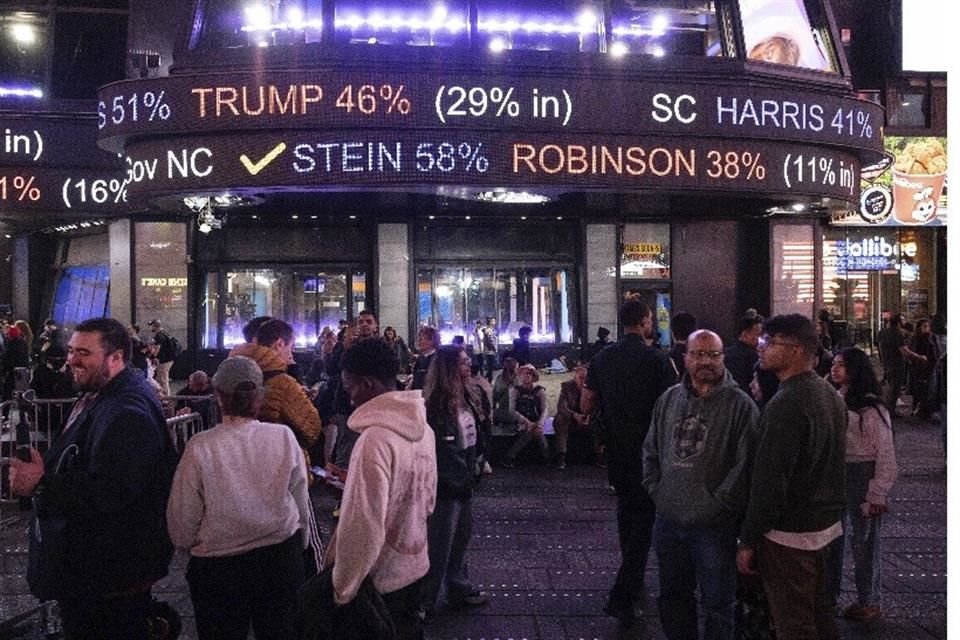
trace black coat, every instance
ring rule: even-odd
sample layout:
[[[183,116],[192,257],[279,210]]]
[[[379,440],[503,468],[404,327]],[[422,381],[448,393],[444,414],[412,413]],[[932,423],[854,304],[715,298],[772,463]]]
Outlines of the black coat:
[[[97,398],[78,415],[72,425],[57,438],[44,457],[45,474],[34,499],[35,513],[30,529],[30,559],[27,578],[32,592],[41,599],[69,600],[81,597],[95,597],[139,587],[166,576],[173,549],[166,529],[166,504],[178,458],[155,393],[138,373],[127,366],[101,389]]]

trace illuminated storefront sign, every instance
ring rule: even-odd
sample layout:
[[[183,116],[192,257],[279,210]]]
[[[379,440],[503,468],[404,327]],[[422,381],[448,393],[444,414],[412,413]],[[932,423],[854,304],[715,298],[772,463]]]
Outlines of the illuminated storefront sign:
[[[646,258],[659,256],[663,251],[661,243],[632,243],[624,245],[624,253],[626,258],[636,260]]]
[[[186,287],[189,279],[185,277],[143,277],[141,280],[141,286],[148,287]]]
[[[876,236],[857,240],[837,240],[835,244],[836,258],[835,270],[839,275],[851,271],[887,271],[896,269],[898,257],[898,251],[895,243],[891,244],[885,237]]]
[[[942,226],[946,224],[948,202],[946,185],[947,163],[947,138],[937,137],[908,137],[888,136],[885,140],[885,148],[895,159],[894,165],[870,184],[863,184],[860,197],[859,210],[836,216],[832,223],[848,225],[917,226]]]

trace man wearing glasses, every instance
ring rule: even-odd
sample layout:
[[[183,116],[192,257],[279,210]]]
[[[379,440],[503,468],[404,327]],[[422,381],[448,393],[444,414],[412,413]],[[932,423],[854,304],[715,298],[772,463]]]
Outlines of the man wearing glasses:
[[[698,621],[695,591],[699,586],[701,605],[705,614],[704,638],[733,640],[736,593],[736,558],[738,526],[747,502],[751,456],[756,436],[758,411],[753,400],[742,391],[725,367],[722,341],[718,335],[705,329],[689,335],[684,361],[686,375],[657,400],[651,426],[644,443],[643,483],[656,505],[657,514],[654,529],[654,545],[658,560],[660,582],[659,611],[664,634],[671,640],[698,638]]]
[[[750,496],[737,557],[738,570],[746,575],[760,572],[779,640],[814,638],[832,640],[839,637],[824,587],[824,558],[826,547],[842,534],[840,518],[844,502],[846,409],[842,400],[835,390],[812,370],[818,342],[815,326],[809,318],[796,314],[775,317],[765,323],[759,345],[760,367],[775,373],[781,382],[778,393],[766,404],[760,418],[760,439],[752,474]]]

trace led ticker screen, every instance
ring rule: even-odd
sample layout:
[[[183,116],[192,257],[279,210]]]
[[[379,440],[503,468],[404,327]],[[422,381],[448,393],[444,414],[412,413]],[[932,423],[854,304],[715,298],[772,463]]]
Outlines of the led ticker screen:
[[[639,135],[662,134],[774,139],[829,144],[875,151],[881,150],[882,108],[870,102],[802,90],[797,91],[730,84],[662,82],[658,80],[613,78],[600,75],[462,74],[308,70],[190,75],[115,83],[100,91],[97,122],[101,146],[120,152],[126,139],[141,136],[291,129],[311,130],[385,128],[391,131],[431,128],[449,131],[527,131]]]
[[[110,213],[126,211],[132,208],[126,192],[125,174],[120,157],[97,148],[95,121],[89,117],[70,116],[70,118],[20,117],[0,118],[0,212],[27,210],[57,210]]]
[[[90,117],[73,117],[61,119],[33,117],[0,117],[0,166],[30,167],[82,167],[119,168],[120,162],[116,154],[106,152],[97,147],[97,131],[94,119]]]
[[[815,146],[752,140],[726,140],[697,137],[467,132],[391,132],[368,130],[318,133],[294,130],[241,136],[205,136],[169,141],[153,140],[133,143],[127,151],[127,188],[136,198],[222,189],[285,187],[293,189],[398,188],[417,191],[442,185],[492,187],[537,186],[563,188],[668,189],[820,195],[855,201],[859,194],[860,162],[853,153]]]
[[[122,171],[101,171],[86,169],[36,168],[10,168],[0,166],[0,213],[24,210],[71,211],[86,212],[121,213],[135,208],[127,193],[126,177]]]

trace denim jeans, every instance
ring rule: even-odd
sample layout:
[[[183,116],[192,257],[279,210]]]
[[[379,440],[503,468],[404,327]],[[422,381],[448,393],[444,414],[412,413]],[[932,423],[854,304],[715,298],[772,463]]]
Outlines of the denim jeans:
[[[430,566],[423,592],[425,609],[430,610],[441,607],[445,603],[455,606],[460,603],[474,590],[467,574],[465,554],[472,527],[472,499],[438,498],[434,512],[428,519],[428,549]]]
[[[665,636],[670,640],[697,640],[699,636],[695,592],[699,586],[701,604],[705,618],[703,639],[708,640],[732,640],[734,636],[734,618],[736,599],[737,572],[736,567],[737,529],[734,521],[698,526],[685,526],[672,521],[658,513],[654,527],[654,545],[659,565],[660,589],[658,604],[661,622]]]
[[[881,598],[881,532],[882,516],[864,517],[860,511],[860,506],[865,500],[869,482],[875,475],[875,461],[850,463],[846,463],[846,483],[845,510],[842,521],[845,536],[831,544],[828,554],[830,598],[833,604],[837,602],[840,590],[844,561],[844,539],[849,542],[855,565],[854,573],[859,605],[864,606],[879,605]]]

